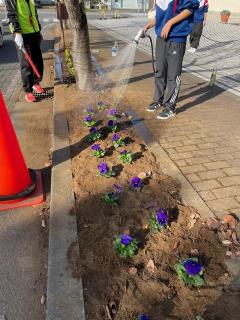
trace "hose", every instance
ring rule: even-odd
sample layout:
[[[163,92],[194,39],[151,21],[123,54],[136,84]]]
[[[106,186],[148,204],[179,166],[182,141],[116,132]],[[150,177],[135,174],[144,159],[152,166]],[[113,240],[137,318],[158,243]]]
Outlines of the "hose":
[[[154,73],[156,73],[155,67],[154,56],[153,42],[151,36],[147,34],[144,36],[147,37],[149,39],[151,46],[152,61],[152,65]]]

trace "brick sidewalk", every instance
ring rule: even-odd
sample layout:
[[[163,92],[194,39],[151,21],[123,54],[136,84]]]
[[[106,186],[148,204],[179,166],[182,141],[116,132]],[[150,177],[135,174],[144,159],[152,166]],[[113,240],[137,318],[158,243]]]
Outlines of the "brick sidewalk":
[[[148,54],[138,50],[136,56],[132,74],[124,95],[128,106],[136,111],[140,118],[144,119],[145,124],[166,153],[165,161],[160,166],[173,174],[182,184],[181,192],[184,198],[189,198],[191,203],[197,202],[197,195],[201,198],[210,210],[219,217],[227,213],[236,213],[240,218],[240,115],[239,110],[240,98],[217,87],[210,88],[207,83],[200,79],[185,73],[183,74],[181,90],[178,104],[176,117],[165,121],[158,120],[155,113],[146,112],[145,108],[152,100],[154,89],[154,84],[151,60]],[[114,39],[100,30],[98,35],[95,39],[96,45],[92,44],[92,48],[105,51],[106,57],[102,63],[102,67],[109,67],[109,56],[111,52],[111,46]],[[189,194],[189,188],[179,176],[184,176],[195,191]],[[207,211],[200,204],[199,212]],[[196,199],[190,199],[195,192]],[[171,169],[171,161],[176,169]],[[126,45],[120,43],[120,49]],[[124,65],[119,67],[123,69]]]
[[[229,212],[240,214],[240,114],[239,112],[240,100],[237,96],[231,95],[216,87],[211,89],[205,82],[185,73],[183,76],[182,87],[177,110],[177,116],[172,119],[165,121],[158,120],[155,113],[150,113],[145,111],[145,107],[152,101],[153,91],[153,82],[151,74],[151,66],[148,55],[138,52],[136,59],[136,64],[126,92],[126,95],[131,105],[140,116],[143,116],[145,123],[160,144],[207,205],[216,215],[221,216]]]

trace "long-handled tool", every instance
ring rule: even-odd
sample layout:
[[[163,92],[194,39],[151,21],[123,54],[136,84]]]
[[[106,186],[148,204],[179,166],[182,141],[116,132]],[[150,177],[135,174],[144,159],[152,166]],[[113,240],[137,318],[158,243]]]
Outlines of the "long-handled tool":
[[[25,56],[27,60],[31,66],[34,72],[39,79],[41,79],[41,77],[37,69],[33,63],[27,51],[23,46],[22,49],[21,49]]]

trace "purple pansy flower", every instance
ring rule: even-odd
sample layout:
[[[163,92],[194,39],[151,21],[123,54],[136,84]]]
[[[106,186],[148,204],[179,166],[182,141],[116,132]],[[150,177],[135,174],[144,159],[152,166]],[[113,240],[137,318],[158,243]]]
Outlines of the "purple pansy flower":
[[[96,133],[97,130],[96,127],[92,127],[89,131],[91,133]]]
[[[114,184],[114,188],[115,188],[117,192],[121,193],[123,190],[123,188],[122,188],[116,184]]]
[[[126,245],[128,245],[132,242],[133,238],[130,236],[126,234],[122,234],[121,236],[120,234],[121,244],[128,246]]]
[[[169,220],[167,212],[163,209],[159,209],[156,214],[156,218],[159,225],[168,225],[168,222]]]
[[[95,151],[99,151],[101,148],[100,149],[100,144],[95,144],[90,148]]]
[[[111,127],[115,126],[114,125],[114,121],[113,120],[109,120],[108,122],[108,126]]]
[[[109,115],[112,116],[116,116],[117,114],[117,109],[115,108],[109,110]]]
[[[120,138],[118,134],[115,133],[112,139],[112,141],[116,141],[120,139],[118,138]]]
[[[123,155],[127,154],[127,150],[123,150],[119,153],[122,155]]]
[[[193,276],[197,276],[195,275],[199,274],[202,269],[202,265],[196,261],[190,260],[192,259],[188,259],[184,262],[184,266],[188,274],[188,275]]]
[[[86,110],[86,111],[90,113],[94,113],[94,110],[92,106],[88,106]]]
[[[149,320],[149,317],[146,315],[143,314],[137,317],[139,318],[136,319],[141,320]]]
[[[103,174],[103,175],[108,173],[109,169],[109,168],[105,162],[101,163],[103,164],[98,165],[98,168],[101,174]]]
[[[93,119],[91,115],[87,115],[85,118],[86,123],[87,122],[91,122]]]
[[[132,188],[136,189],[136,190],[140,188],[141,188],[142,184],[142,180],[140,178],[136,177],[135,177],[131,180],[131,184]]]

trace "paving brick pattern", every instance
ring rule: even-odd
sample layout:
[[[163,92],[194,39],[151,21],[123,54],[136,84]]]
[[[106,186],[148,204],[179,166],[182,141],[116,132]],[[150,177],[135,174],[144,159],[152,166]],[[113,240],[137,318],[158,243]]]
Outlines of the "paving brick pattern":
[[[178,109],[180,112],[177,117],[169,121],[163,123],[159,123],[159,128],[153,129],[154,134],[169,155],[206,203],[213,212],[220,215],[229,212],[240,212],[240,129],[239,124],[240,119],[239,110],[240,104],[239,100],[221,93],[217,97],[215,92],[212,97],[212,99],[181,112],[181,108],[186,108],[182,101]],[[193,91],[193,96],[189,95],[188,100],[183,102],[190,104],[196,98]],[[155,118],[147,121],[150,128],[152,122],[156,122]],[[193,135],[197,135],[196,139],[193,139]],[[186,142],[193,143],[188,145]],[[202,82],[201,86],[205,86]]]
[[[185,73],[183,74],[181,91],[178,103],[176,117],[163,122],[156,118],[157,112],[147,112],[146,107],[152,100],[154,84],[151,72],[151,65],[148,54],[138,51],[136,57],[136,63],[133,69],[131,80],[126,90],[127,103],[143,118],[145,123],[166,152],[210,209],[219,217],[227,213],[236,213],[240,216],[240,114],[240,99],[235,95],[227,93],[218,87],[210,88],[205,81]]]
[[[208,21],[204,30],[199,49],[196,54],[189,54],[187,51],[184,60],[184,68],[192,72],[196,73],[200,76],[206,79],[210,79],[213,67],[218,69],[218,82],[228,88],[232,89],[236,94],[240,95],[240,21],[240,15],[236,14],[231,16],[230,23],[226,24],[221,24],[220,21],[219,14],[209,12]],[[146,22],[146,16],[142,15],[139,17],[134,16],[128,19],[112,20],[96,20],[90,22],[102,28],[116,37],[124,41],[133,39],[139,30],[143,27]],[[144,39],[139,42],[139,47],[149,52],[150,52],[150,44],[148,39]],[[154,40],[154,46],[156,37],[153,29],[148,32]]]

